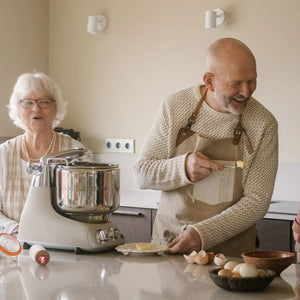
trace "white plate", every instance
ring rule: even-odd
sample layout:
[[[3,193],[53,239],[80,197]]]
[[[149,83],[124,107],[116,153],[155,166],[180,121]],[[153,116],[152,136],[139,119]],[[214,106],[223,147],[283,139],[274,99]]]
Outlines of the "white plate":
[[[167,246],[159,245],[160,244],[142,243],[128,243],[126,244],[120,245],[115,248],[116,251],[121,252],[125,255],[131,254],[138,255],[150,255],[162,253],[167,250]]]

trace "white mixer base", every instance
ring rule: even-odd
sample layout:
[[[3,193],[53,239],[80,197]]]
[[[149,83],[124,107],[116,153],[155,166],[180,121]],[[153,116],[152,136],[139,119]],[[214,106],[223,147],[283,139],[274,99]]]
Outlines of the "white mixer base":
[[[94,224],[81,222],[67,218],[57,213],[52,206],[51,201],[51,192],[50,187],[36,187],[32,186],[29,191],[28,197],[23,210],[19,226],[19,233],[18,237],[21,243],[25,245],[41,244],[45,247],[51,249],[71,250],[78,253],[82,251],[87,252],[97,252],[110,250],[121,244],[124,244],[124,238],[116,224],[110,222]]]

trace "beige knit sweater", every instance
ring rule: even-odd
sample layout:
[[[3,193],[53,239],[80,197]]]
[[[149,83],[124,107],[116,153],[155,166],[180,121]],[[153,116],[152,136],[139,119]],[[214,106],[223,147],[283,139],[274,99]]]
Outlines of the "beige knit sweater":
[[[242,159],[248,162],[248,167],[243,170],[242,179],[244,190],[244,196],[235,204],[216,216],[193,225],[200,235],[204,249],[208,249],[242,232],[254,224],[266,214],[272,194],[278,165],[278,131],[277,122],[273,115],[255,99],[251,98],[242,117],[242,125],[250,139],[253,153],[249,154],[246,149],[245,135],[242,136]],[[177,134],[180,128],[185,126],[200,97],[199,86],[195,86],[178,92],[171,96],[161,105],[150,133],[145,141],[134,169],[136,181],[140,188],[166,191],[192,184],[187,177],[185,171],[185,159],[187,154],[174,157],[175,145]],[[238,116],[233,114],[216,112],[204,102],[196,121],[191,129],[203,137],[216,139],[233,137],[233,131],[238,121]]]

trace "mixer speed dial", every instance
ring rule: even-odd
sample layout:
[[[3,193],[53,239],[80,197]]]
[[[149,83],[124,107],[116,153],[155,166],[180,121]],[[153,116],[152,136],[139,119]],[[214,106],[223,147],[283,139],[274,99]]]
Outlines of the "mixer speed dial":
[[[115,240],[120,236],[119,231],[119,229],[114,227],[110,227],[109,230],[108,234],[110,239],[114,241]]]
[[[96,240],[100,243],[105,243],[110,241],[114,241],[118,239],[120,237],[120,233],[118,228],[114,227],[107,227],[109,228],[98,230],[96,233]]]
[[[96,232],[96,240],[101,243],[104,243],[108,241],[108,239],[107,230],[100,230]]]

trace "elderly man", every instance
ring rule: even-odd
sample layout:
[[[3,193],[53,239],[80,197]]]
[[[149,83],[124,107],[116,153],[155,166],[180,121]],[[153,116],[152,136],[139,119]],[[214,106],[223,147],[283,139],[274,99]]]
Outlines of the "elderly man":
[[[250,49],[241,41],[231,38],[223,38],[216,41],[208,48],[205,61],[206,70],[203,79],[204,84],[182,90],[169,97],[161,106],[152,129],[144,144],[135,167],[135,177],[140,188],[154,189],[162,191],[154,227],[152,241],[155,243],[168,244],[169,253],[189,253],[194,250],[198,251],[204,249],[208,251],[221,252],[227,255],[239,255],[243,252],[255,249],[256,233],[255,224],[267,211],[272,194],[278,165],[278,133],[277,122],[273,115],[252,96],[256,88],[256,60]],[[240,169],[237,165],[237,161],[242,161]]]

